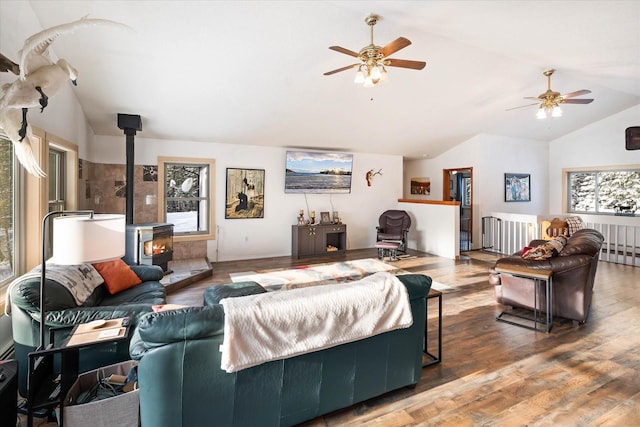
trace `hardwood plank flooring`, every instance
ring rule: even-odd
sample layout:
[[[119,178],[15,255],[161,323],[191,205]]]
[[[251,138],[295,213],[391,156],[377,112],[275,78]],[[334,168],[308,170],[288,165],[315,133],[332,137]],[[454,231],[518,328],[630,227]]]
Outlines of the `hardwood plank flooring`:
[[[423,369],[421,380],[414,389],[400,389],[307,422],[303,427],[367,426],[640,426],[640,269],[601,261],[598,268],[591,310],[586,325],[578,326],[567,320],[555,319],[551,334],[536,332],[496,321],[495,317],[504,308],[495,302],[493,289],[488,282],[488,270],[499,256],[484,252],[468,252],[456,261],[421,253],[411,252],[416,258],[393,263],[408,271],[429,274],[434,280],[453,287],[443,295],[443,362]],[[287,268],[310,264],[376,257],[376,249],[348,251],[346,255],[297,260],[287,257],[213,263],[213,275],[175,291],[168,296],[168,303],[201,305],[204,291],[211,286],[230,282],[229,273],[264,269]],[[437,299],[428,301],[430,330],[436,329]],[[430,349],[436,348],[435,333],[430,335]]]
[[[488,282],[488,270],[499,256],[484,252],[468,252],[456,261],[421,253],[411,252],[416,258],[395,263],[408,271],[427,274],[437,281],[454,288],[443,295],[443,363],[425,368],[415,390],[401,389],[305,423],[306,427],[320,427],[354,425],[389,426],[549,426],[623,426],[640,425],[640,291],[640,269],[604,262],[599,263],[590,315],[586,324],[579,326],[563,319],[556,319],[550,335],[498,322],[494,319],[504,308],[495,302],[493,289]],[[204,290],[213,285],[230,282],[229,273],[251,270],[282,268],[342,260],[377,257],[375,249],[347,251],[347,255],[298,260],[287,257],[214,263],[212,276],[169,295],[168,303],[201,305]],[[429,301],[430,328],[436,329],[437,299]],[[430,350],[437,344],[430,341]]]

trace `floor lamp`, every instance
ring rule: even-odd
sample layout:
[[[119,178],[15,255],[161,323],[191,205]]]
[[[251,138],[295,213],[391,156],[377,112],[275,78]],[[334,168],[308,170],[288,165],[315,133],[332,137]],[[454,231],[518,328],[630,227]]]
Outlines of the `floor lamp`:
[[[56,216],[53,220],[53,255],[50,261],[55,264],[70,265],[99,262],[122,257],[125,253],[125,216],[113,214],[96,214],[91,210],[63,211],[50,212],[44,216],[42,222],[42,254],[40,293],[40,349],[45,349],[45,333],[46,249],[47,225],[51,217]]]

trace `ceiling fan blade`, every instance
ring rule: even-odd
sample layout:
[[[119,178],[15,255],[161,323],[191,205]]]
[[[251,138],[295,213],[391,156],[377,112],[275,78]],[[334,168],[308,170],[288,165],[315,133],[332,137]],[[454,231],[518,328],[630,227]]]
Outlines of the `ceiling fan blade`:
[[[341,68],[330,71],[323,73],[323,75],[330,75],[343,71],[353,68],[361,64],[357,64],[352,64]]]
[[[386,57],[410,45],[411,41],[403,37],[399,37],[385,46],[380,49],[380,53],[382,53]]]
[[[592,102],[593,102],[594,99],[566,99],[562,101],[564,102],[562,103],[569,104],[588,104]]]
[[[540,100],[540,98],[536,97],[525,97],[522,99],[536,100]]]
[[[420,61],[407,60],[399,59],[385,59],[385,65],[396,67],[406,68],[420,70],[426,66],[426,62]]]
[[[330,46],[329,49],[342,53],[355,57],[359,57],[359,54],[355,52],[345,48],[338,46]]]
[[[562,97],[566,99],[591,93],[591,92],[592,91],[584,89],[586,90],[581,90],[565,94],[562,95]]]
[[[533,106],[535,105],[539,105],[539,103],[535,103],[533,104],[529,104],[520,106],[507,109],[504,111],[508,111],[522,108],[527,107]]]

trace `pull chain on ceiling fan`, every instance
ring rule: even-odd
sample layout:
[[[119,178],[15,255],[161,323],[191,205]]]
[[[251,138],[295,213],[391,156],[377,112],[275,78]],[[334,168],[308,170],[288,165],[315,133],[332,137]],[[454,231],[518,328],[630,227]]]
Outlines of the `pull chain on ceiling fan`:
[[[534,105],[540,105],[536,114],[536,118],[543,119],[550,117],[562,117],[562,112],[560,105],[561,103],[572,104],[588,104],[594,101],[591,99],[570,99],[572,98],[590,93],[592,91],[584,89],[562,95],[558,92],[551,90],[551,77],[555,71],[554,68],[543,72],[547,79],[548,84],[547,91],[541,94],[537,97],[525,97],[524,99],[536,100],[536,103],[508,109],[507,111]]]
[[[370,44],[361,49],[358,53],[339,46],[330,46],[329,49],[358,58],[362,62],[353,64],[324,73],[324,75],[330,75],[353,68],[357,68],[357,70],[354,82],[358,84],[363,84],[364,87],[371,87],[388,78],[386,67],[388,66],[420,70],[425,67],[427,62],[387,58],[388,56],[412,44],[409,40],[403,37],[400,37],[383,47],[374,45],[373,30],[374,26],[380,18],[378,15],[371,14],[365,18],[365,21],[370,28]]]

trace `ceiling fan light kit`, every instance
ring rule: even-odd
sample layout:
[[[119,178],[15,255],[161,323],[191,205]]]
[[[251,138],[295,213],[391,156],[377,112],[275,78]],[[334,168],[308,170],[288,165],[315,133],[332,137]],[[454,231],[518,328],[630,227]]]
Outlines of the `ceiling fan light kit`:
[[[560,93],[551,90],[551,76],[556,71],[553,69],[542,72],[547,77],[548,83],[547,91],[541,94],[537,97],[525,97],[525,99],[537,100],[539,103],[522,106],[509,109],[509,110],[516,109],[533,105],[538,105],[538,109],[536,115],[536,119],[556,118],[561,117],[563,113],[560,107],[560,103],[573,104],[590,104],[594,99],[573,99],[574,97],[591,93],[591,91],[585,89],[561,95]]]
[[[355,57],[359,59],[360,63],[350,65],[324,73],[324,75],[330,75],[353,68],[357,69],[355,74],[354,83],[361,84],[365,87],[372,87],[380,83],[388,80],[388,75],[386,67],[390,66],[420,70],[424,68],[427,63],[420,61],[393,59],[387,57],[412,43],[404,37],[400,37],[383,47],[375,45],[373,39],[373,27],[380,18],[378,15],[371,14],[365,18],[365,21],[370,28],[370,44],[361,49],[358,53],[339,46],[330,46],[329,49]]]
[[[541,104],[536,114],[536,119],[545,119],[549,117],[549,116],[553,118],[557,118],[562,116],[562,111],[559,105],[555,104],[555,105],[548,106]]]

